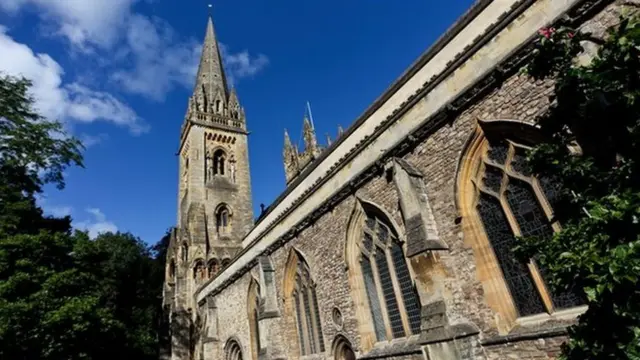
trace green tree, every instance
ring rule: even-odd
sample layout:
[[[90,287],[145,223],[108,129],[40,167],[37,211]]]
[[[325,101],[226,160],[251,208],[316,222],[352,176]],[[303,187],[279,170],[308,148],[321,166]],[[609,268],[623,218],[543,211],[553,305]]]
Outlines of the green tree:
[[[81,144],[77,139],[68,137],[59,122],[46,120],[33,109],[34,100],[28,92],[32,82],[22,78],[16,78],[0,74],[0,180],[0,234],[14,234],[19,231],[37,233],[41,227],[50,227],[59,230],[69,229],[70,219],[56,220],[42,218],[42,212],[35,204],[35,194],[41,193],[44,184],[51,183],[62,189],[65,185],[63,171],[70,165],[82,166]]]
[[[554,291],[574,289],[583,292],[589,308],[569,330],[570,338],[563,348],[563,358],[568,359],[640,359],[640,23],[636,15],[624,15],[617,26],[612,27],[603,40],[567,27],[542,29],[527,71],[535,79],[553,79],[555,86],[552,105],[537,121],[548,140],[536,147],[529,153],[529,163],[534,171],[554,178],[563,190],[562,200],[555,207],[555,216],[563,228],[550,239],[526,238],[516,250],[526,258],[533,257],[551,275],[550,284]],[[584,46],[588,43],[596,44],[599,50],[591,58],[585,58]]]
[[[71,219],[46,217],[36,203],[35,196],[43,191],[43,185],[51,183],[64,188],[63,170],[72,165],[82,165],[81,143],[65,134],[60,123],[44,119],[33,110],[33,99],[27,94],[31,84],[26,80],[0,75],[0,196],[0,359],[108,359],[119,358],[156,359],[158,346],[157,321],[160,315],[160,299],[164,270],[164,259],[153,255],[167,250],[163,240],[153,250],[131,234],[117,233],[102,234],[92,241],[85,232],[71,232]]]

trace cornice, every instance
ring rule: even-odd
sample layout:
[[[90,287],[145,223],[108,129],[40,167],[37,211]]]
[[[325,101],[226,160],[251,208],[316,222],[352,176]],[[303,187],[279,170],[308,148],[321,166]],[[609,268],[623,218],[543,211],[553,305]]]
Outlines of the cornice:
[[[209,294],[215,295],[242,276],[257,264],[257,256],[268,256],[288,242],[353,193],[362,185],[383,172],[385,163],[394,157],[401,157],[425,139],[438,127],[451,120],[481,97],[501,84],[505,79],[519,71],[530,55],[533,48],[534,33],[531,38],[514,51],[510,57],[496,66],[485,76],[460,94],[453,100],[427,118],[422,126],[411,133],[401,142],[390,149],[364,171],[359,174],[290,229],[254,258],[230,276]],[[316,190],[330,179],[346,164],[415,105],[424,96],[453,72],[514,19],[521,15],[535,0],[520,0],[498,18],[498,20],[448,63],[445,70],[434,76],[397,108],[381,123],[376,127],[371,135],[366,136],[332,166],[326,175],[314,183],[261,232],[266,234],[303,202]],[[615,0],[582,0],[567,12],[561,22],[570,25],[578,24]],[[231,265],[245,253],[249,251],[262,239],[261,235],[245,247],[236,256],[229,265]],[[314,169],[306,169],[290,188],[293,187]],[[216,278],[212,278],[199,287],[196,293],[197,295]],[[276,200],[277,205],[288,192],[287,191]],[[311,166],[316,167],[322,156]],[[347,132],[343,138],[349,137]],[[265,213],[263,220],[267,217]]]

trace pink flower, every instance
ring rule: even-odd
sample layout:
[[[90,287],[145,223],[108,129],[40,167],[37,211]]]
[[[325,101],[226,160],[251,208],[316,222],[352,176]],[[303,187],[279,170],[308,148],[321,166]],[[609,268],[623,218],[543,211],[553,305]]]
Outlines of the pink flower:
[[[568,32],[567,35],[569,39],[570,37],[570,39],[574,37],[576,35],[572,32]]]
[[[548,39],[551,35],[552,33],[551,29],[547,28],[542,28],[537,32],[541,35]]]

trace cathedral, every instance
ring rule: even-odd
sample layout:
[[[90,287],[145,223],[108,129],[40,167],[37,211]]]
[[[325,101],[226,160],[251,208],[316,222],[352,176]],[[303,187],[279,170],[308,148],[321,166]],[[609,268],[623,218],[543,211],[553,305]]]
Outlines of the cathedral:
[[[510,250],[517,236],[550,236],[562,226],[552,216],[557,189],[552,179],[536,176],[523,167],[524,151],[542,139],[534,118],[548,107],[553,81],[534,81],[520,71],[528,58],[539,29],[562,22],[601,37],[617,20],[625,5],[613,0],[478,0],[331,144],[319,145],[311,121],[304,119],[304,150],[293,146],[285,130],[283,158],[287,187],[256,221],[253,215],[247,136],[250,125],[237,93],[227,83],[212,18],[208,22],[194,91],[188,102],[179,142],[179,184],[177,204],[177,225],[171,236],[163,294],[165,341],[161,353],[162,360],[407,359],[450,360],[487,359],[556,359],[570,326],[586,308],[581,297],[571,293],[551,293],[543,271],[533,259],[526,264],[516,260]]]

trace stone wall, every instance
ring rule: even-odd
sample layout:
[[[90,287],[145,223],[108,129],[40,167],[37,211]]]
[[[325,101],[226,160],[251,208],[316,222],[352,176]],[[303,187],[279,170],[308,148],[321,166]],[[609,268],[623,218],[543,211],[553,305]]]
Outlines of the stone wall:
[[[459,177],[461,165],[465,163],[464,152],[480,121],[509,120],[529,124],[548,107],[553,84],[549,82],[533,82],[524,75],[515,73],[499,81],[494,88],[450,116],[401,155],[403,159],[421,173],[426,191],[426,200],[431,207],[439,239],[449,249],[421,252],[407,260],[423,309],[435,303],[442,304],[444,318],[442,326],[457,339],[443,337],[439,340],[428,336],[417,336],[376,343],[362,333],[363,325],[358,313],[358,296],[354,296],[353,273],[346,258],[349,224],[358,202],[374,204],[390,217],[401,239],[406,241],[407,229],[400,206],[401,199],[395,184],[391,161],[386,161],[375,175],[362,184],[269,255],[275,269],[275,287],[278,315],[274,318],[260,320],[260,332],[266,335],[262,345],[261,359],[333,359],[332,346],[336,338],[346,338],[359,358],[418,359],[555,359],[565,338],[563,329],[574,321],[579,310],[572,310],[559,315],[535,316],[527,321],[511,320],[501,306],[487,296],[487,285],[479,271],[479,263],[478,252],[469,236],[470,220],[460,208],[466,205],[458,197],[459,181],[470,181]],[[316,285],[325,350],[322,354],[300,356],[297,327],[288,294],[283,293],[286,266],[293,249],[303,256],[310,268]],[[211,295],[218,306],[218,345],[222,347],[227,339],[235,337],[241,342],[244,354],[250,354],[251,340],[247,315],[247,297],[251,276],[260,279],[260,267],[255,267]],[[613,3],[585,23],[583,27],[598,34],[617,21],[618,5]],[[418,103],[407,113],[411,116],[428,116],[424,103]],[[335,323],[333,315],[334,308],[342,314],[341,322]]]

